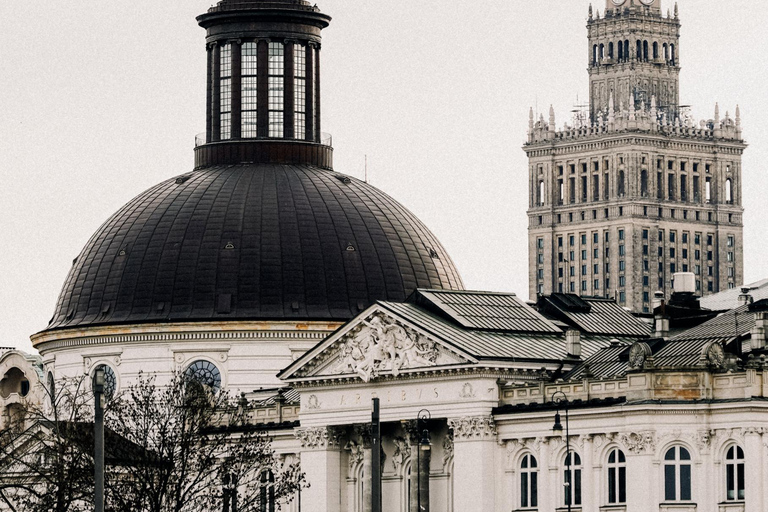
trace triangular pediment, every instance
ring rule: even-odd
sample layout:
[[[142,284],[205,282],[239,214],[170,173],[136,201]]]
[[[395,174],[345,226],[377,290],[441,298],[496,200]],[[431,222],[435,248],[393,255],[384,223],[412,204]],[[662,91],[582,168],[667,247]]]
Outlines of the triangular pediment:
[[[374,305],[304,355],[280,374],[280,378],[287,380],[298,380],[302,379],[321,380],[325,377],[336,379],[343,377],[356,377],[368,382],[382,375],[397,376],[415,371],[436,370],[442,367],[477,363],[474,358],[425,330],[410,320],[396,315],[379,305]]]

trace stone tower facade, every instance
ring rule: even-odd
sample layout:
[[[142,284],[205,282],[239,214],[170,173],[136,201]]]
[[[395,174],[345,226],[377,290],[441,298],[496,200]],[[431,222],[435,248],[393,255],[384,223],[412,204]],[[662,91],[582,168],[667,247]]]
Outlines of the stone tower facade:
[[[712,119],[695,122],[687,109],[679,105],[679,75],[680,69],[678,9],[662,14],[661,0],[607,0],[604,15],[590,9],[588,23],[588,65],[590,81],[590,106],[574,114],[573,122],[558,129],[552,107],[548,119],[530,112],[528,138],[524,148],[529,159],[529,289],[531,297],[556,292],[614,298],[636,312],[650,312],[655,291],[670,295],[674,272],[694,272],[697,293],[702,296],[737,286],[743,282],[743,246],[741,156],[746,146],[743,140],[738,105],[733,119],[727,111],[722,118],[717,104]]]

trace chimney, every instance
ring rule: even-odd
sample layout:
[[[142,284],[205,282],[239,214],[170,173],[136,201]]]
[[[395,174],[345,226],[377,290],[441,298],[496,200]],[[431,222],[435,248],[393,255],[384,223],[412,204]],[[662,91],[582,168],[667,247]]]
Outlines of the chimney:
[[[752,289],[748,287],[741,287],[741,293],[738,298],[739,306],[748,305],[754,303],[753,297],[749,293]]]
[[[666,316],[661,314],[655,315],[655,338],[668,338],[669,334],[670,324],[670,319]]]
[[[568,355],[573,356],[577,358],[581,358],[581,346],[580,331],[574,329],[570,329],[566,331],[566,351]]]
[[[758,311],[754,313],[755,317],[755,324],[751,332],[751,347],[752,351],[761,350],[766,347],[766,329],[768,326],[768,319],[766,318],[767,312],[765,311]]]
[[[652,302],[652,311],[661,306],[664,304],[664,293],[661,291],[656,291],[655,293],[654,291],[654,296]]]

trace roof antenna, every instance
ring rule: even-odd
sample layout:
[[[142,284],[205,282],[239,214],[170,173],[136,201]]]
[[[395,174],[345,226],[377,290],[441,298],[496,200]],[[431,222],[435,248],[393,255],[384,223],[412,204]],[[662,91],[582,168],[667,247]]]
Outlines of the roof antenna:
[[[365,183],[368,183],[368,175],[367,158],[367,154],[365,154],[365,159],[364,174],[365,178],[364,179]]]

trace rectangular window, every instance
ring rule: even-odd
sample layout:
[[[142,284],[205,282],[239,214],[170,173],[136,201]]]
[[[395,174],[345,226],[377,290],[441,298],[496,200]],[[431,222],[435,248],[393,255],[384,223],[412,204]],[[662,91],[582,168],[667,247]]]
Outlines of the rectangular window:
[[[734,236],[728,236],[727,241],[727,246],[729,247],[733,247],[735,242],[735,240]]]
[[[582,234],[581,237],[581,243],[582,245],[586,245],[587,243],[587,236],[586,234]]]
[[[581,258],[582,260],[586,260],[587,258],[587,252],[586,250],[582,250],[581,253]]]
[[[570,246],[574,246],[575,244],[575,239],[574,235],[570,235],[569,238],[569,244]]]
[[[618,233],[619,235],[619,240],[624,240],[624,230],[622,229],[620,229]]]
[[[301,140],[306,139],[306,95],[307,83],[306,78],[307,74],[306,65],[306,48],[300,44],[294,44],[294,114],[295,138]]]
[[[730,251],[728,252],[727,253],[727,261],[729,262],[733,262],[734,260],[734,253]]]
[[[268,82],[269,88],[269,136],[279,138],[284,137],[284,47],[282,42],[269,42],[269,64],[268,68],[269,74]]]
[[[625,276],[619,276],[619,287],[625,287]]]
[[[676,232],[672,231],[669,234],[669,241],[672,243],[676,242]]]
[[[688,257],[688,250],[686,249],[682,249],[682,257],[683,259],[687,259]]]
[[[587,275],[587,265],[582,265],[581,270],[582,277]]]
[[[624,256],[625,254],[625,246],[623,245],[619,245],[619,256]]]
[[[242,44],[241,53],[241,74],[242,78],[241,91],[241,136],[244,138],[252,138],[257,137],[257,53],[257,48],[258,44],[254,42],[247,42]]]
[[[219,76],[220,92],[220,136],[221,140],[226,140],[231,138],[232,100],[232,44],[226,44],[220,48]]]

